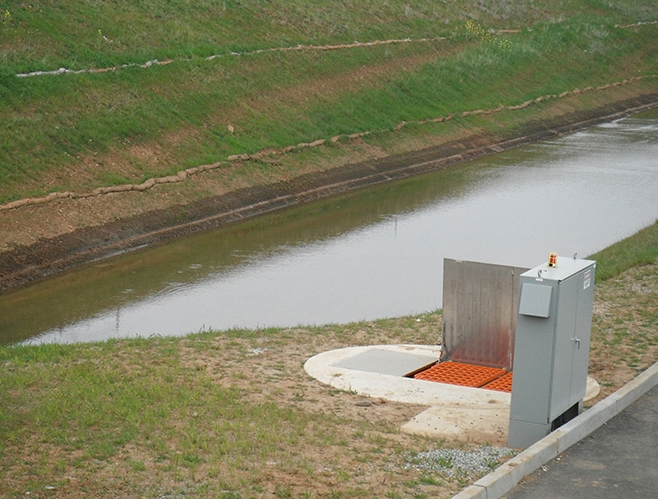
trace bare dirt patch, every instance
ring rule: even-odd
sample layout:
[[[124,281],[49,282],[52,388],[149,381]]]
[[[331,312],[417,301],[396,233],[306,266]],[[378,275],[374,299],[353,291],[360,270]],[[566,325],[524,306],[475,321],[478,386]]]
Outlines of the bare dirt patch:
[[[411,72],[421,66],[442,57],[453,54],[457,49],[447,46],[445,42],[436,42],[431,45],[434,49],[428,53],[409,56],[403,58],[390,60],[375,65],[363,66],[336,76],[325,77],[320,80],[289,87],[279,91],[268,92],[268,94],[249,101],[249,106],[259,110],[266,109],[273,103],[294,101],[304,102],[320,95],[324,97],[334,97],[381,85],[398,78],[405,72]]]

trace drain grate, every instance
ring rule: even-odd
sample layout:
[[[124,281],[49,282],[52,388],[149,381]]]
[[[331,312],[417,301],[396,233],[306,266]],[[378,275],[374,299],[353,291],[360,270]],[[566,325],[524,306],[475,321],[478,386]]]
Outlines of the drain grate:
[[[507,374],[507,371],[503,369],[480,366],[448,361],[434,365],[428,369],[414,375],[414,379],[419,379],[469,387],[481,387]]]
[[[512,383],[513,373],[509,371],[508,373],[493,381],[481,387],[490,390],[505,392],[511,393],[512,389]]]

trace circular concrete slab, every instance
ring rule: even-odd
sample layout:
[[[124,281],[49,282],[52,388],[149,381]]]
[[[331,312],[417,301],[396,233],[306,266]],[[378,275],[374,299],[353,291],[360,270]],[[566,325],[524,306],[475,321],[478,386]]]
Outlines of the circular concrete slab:
[[[341,390],[352,391],[366,396],[398,402],[430,406],[402,426],[402,430],[409,433],[460,440],[470,440],[497,445],[506,445],[511,395],[503,392],[445,384],[406,377],[391,365],[397,359],[413,369],[414,365],[426,365],[428,360],[439,359],[441,346],[429,345],[373,345],[344,348],[321,353],[309,359],[304,366],[307,373],[321,382]],[[589,377],[586,401],[598,395],[598,383]]]

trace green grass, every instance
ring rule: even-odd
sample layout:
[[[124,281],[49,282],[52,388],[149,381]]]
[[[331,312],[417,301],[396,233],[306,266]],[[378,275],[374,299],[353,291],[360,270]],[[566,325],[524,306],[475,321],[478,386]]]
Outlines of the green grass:
[[[486,6],[454,1],[438,3],[430,0],[413,0],[403,3],[394,3],[383,0],[332,2],[276,0],[265,2],[257,0],[208,0],[196,2],[146,0],[129,4],[115,0],[100,2],[85,0],[54,4],[45,0],[36,0],[30,3],[0,2],[0,12],[7,13],[1,25],[3,32],[3,57],[5,64],[20,71],[56,69],[62,65],[73,68],[177,57],[204,56],[266,47],[304,43],[349,42],[381,38],[414,36],[433,36],[438,28],[447,33],[464,19],[475,19],[496,25],[533,23],[537,20],[593,10],[587,3],[548,1],[537,7],[531,2],[491,2]],[[650,20],[655,11],[650,2],[627,2],[620,2],[628,11],[621,13],[619,7],[604,6],[602,10],[622,21]]]
[[[62,4],[39,1],[19,5],[0,1],[0,68],[0,202],[57,190],[83,190],[124,181],[133,182],[224,159],[231,154],[247,153],[363,131],[390,133],[401,122],[434,118],[456,112],[518,104],[529,99],[639,75],[658,74],[656,25],[621,30],[613,25],[658,19],[658,7],[652,2],[544,2],[540,9],[531,2],[501,2],[474,5],[470,2],[433,2],[422,0],[392,4],[383,0],[336,2],[243,1],[167,2],[95,2],[79,0]],[[175,59],[172,64],[145,69],[134,67],[104,73],[16,78],[15,73],[62,68],[81,69],[144,62],[155,59]],[[447,37],[438,41],[371,46],[329,51],[252,52],[261,49],[405,38],[415,39]],[[516,28],[519,33],[495,35],[489,29]],[[146,158],[135,151],[142,146],[153,153]],[[224,56],[210,61],[203,58],[215,53]],[[235,56],[230,52],[247,52],[251,55]]]
[[[331,489],[347,496],[357,489],[365,497],[380,489],[378,484],[364,477],[362,466],[399,467],[407,444],[422,451],[428,445],[442,445],[434,440],[400,435],[395,423],[365,419],[351,409],[361,396],[339,391],[330,398],[317,399],[330,389],[303,374],[302,362],[326,341],[343,342],[327,328],[253,331],[234,330],[223,333],[207,333],[184,338],[113,341],[98,344],[0,348],[0,479],[0,496],[38,492],[51,485],[69,498],[81,493],[80,487],[93,489],[97,497],[112,496],[115,484],[129,496],[161,497],[164,488],[193,491],[196,497],[216,497],[226,493],[238,497],[297,497]],[[420,337],[417,322],[391,319],[365,331],[363,324],[347,325],[342,334],[351,341],[360,336],[401,341]],[[248,351],[256,345],[267,350],[255,356]],[[437,314],[425,314],[425,324],[436,322]],[[300,355],[293,352],[299,344],[306,346]],[[356,442],[352,438],[355,432],[364,436]],[[427,336],[436,333],[434,328],[426,328]],[[46,459],[51,452],[57,459]]]
[[[605,249],[590,256],[589,258],[597,261],[596,277],[597,281],[603,281],[617,276],[630,268],[655,263],[658,256],[658,221],[633,235]]]
[[[610,64],[634,51],[637,40],[620,31],[605,33],[605,55],[590,56],[584,47],[589,47],[588,42],[578,31],[593,28],[593,24],[582,25],[583,20],[573,24],[539,25],[530,33],[525,33],[501,40],[486,41],[450,57],[437,59],[404,78],[379,89],[375,89],[342,98],[338,104],[333,103],[311,112],[311,123],[323,123],[328,127],[323,136],[333,130],[350,127],[363,130],[378,130],[392,128],[401,121],[412,121],[444,116],[450,113],[479,109],[493,109],[501,104],[515,105],[536,97],[559,93],[567,89],[601,84],[619,70]]]

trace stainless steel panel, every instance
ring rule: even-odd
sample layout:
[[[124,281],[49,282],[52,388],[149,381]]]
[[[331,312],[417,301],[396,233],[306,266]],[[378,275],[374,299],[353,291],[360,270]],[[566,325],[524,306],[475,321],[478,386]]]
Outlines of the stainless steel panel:
[[[444,329],[443,334],[444,359],[511,370],[513,364],[514,338],[518,305],[519,276],[528,269],[516,267],[448,259],[444,259],[443,308]]]

